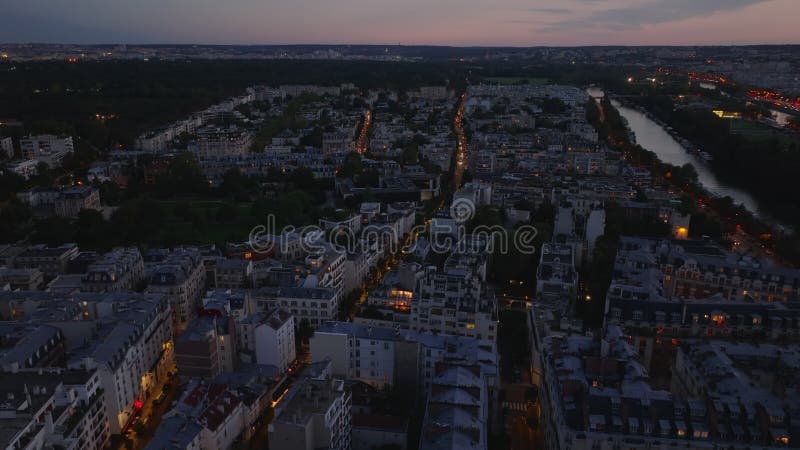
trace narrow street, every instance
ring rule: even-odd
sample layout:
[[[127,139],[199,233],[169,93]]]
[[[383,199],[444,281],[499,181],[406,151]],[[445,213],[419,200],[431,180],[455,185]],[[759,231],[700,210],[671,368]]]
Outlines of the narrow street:
[[[144,402],[143,406],[140,413],[128,430],[128,437],[132,440],[133,444],[130,448],[137,450],[143,448],[150,440],[153,436],[164,414],[172,408],[171,403],[178,398],[182,391],[182,387],[176,386],[179,380],[175,375],[162,380],[158,384],[153,387],[151,398]],[[173,365],[172,373],[176,373],[176,369]],[[163,398],[158,398],[163,391]]]
[[[526,395],[533,386],[530,382],[527,371],[522,371],[520,381],[504,385],[505,397],[502,408],[505,412],[506,425],[510,440],[510,450],[527,450],[541,448],[542,436],[538,432],[539,426],[540,408],[538,402],[529,400]],[[531,427],[531,422],[537,422],[537,427]]]

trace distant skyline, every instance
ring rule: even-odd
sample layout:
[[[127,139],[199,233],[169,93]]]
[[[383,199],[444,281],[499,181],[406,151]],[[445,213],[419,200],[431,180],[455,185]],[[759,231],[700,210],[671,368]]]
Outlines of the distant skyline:
[[[800,8],[799,0],[379,0],[126,0],[6,0],[3,9],[3,26],[0,30],[0,42],[174,44],[342,44],[494,46],[659,45],[800,44],[800,29],[797,25]]]

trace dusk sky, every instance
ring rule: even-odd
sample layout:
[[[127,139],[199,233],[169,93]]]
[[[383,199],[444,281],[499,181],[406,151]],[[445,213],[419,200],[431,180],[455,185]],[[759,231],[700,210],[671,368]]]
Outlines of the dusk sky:
[[[593,45],[616,44],[624,45],[759,44],[800,43],[800,0],[306,0],[4,0],[0,42],[134,43],[277,44],[400,44],[477,45],[482,46]]]

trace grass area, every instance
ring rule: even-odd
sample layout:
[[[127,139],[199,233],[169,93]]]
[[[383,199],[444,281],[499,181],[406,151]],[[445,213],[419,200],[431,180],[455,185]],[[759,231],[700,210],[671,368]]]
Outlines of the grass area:
[[[198,200],[194,201],[165,201],[159,202],[163,216],[163,226],[156,241],[188,243],[231,242],[241,242],[247,240],[251,229],[259,223],[258,218],[253,216],[250,203],[233,203],[216,200]]]
[[[549,79],[545,78],[531,77],[486,77],[485,80],[494,83],[507,85],[520,84],[525,84],[537,86],[545,85],[549,83]]]
[[[756,142],[763,141],[767,141],[771,139],[777,139],[782,145],[787,145],[794,141],[791,137],[787,136],[774,128],[765,124],[747,120],[735,119],[731,121],[730,128],[731,134],[738,134],[748,139]]]
[[[763,124],[749,120],[737,119],[731,119],[731,131],[765,131],[770,128]]]

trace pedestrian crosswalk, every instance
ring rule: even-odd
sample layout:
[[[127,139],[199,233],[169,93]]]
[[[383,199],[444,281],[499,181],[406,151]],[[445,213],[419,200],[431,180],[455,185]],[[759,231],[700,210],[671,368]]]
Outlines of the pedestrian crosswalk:
[[[527,411],[527,407],[526,403],[518,402],[511,402],[505,401],[501,403],[503,408],[508,410],[524,412]]]

